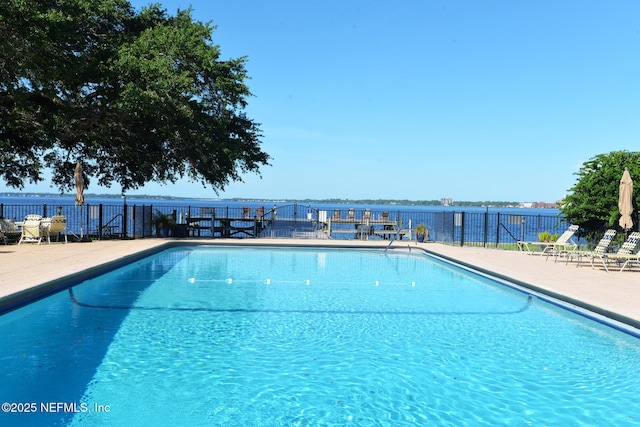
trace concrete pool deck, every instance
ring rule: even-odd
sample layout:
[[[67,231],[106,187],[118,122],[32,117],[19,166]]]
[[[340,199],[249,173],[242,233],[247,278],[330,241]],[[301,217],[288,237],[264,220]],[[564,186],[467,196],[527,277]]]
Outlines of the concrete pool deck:
[[[522,252],[480,248],[450,246],[437,243],[394,242],[393,248],[421,248],[429,252],[496,275],[596,312],[640,329],[640,270],[636,267],[622,272],[614,271],[607,272],[600,268],[593,269],[587,260],[577,267],[575,262],[565,265],[564,259],[554,263],[554,258],[526,254]],[[21,298],[36,289],[52,282],[93,270],[102,265],[119,261],[173,242],[169,239],[150,238],[135,240],[111,240],[61,244],[29,244],[0,246],[0,302]],[[384,248],[389,243],[383,241],[265,239],[179,239],[180,243],[228,245],[263,245],[361,247]]]

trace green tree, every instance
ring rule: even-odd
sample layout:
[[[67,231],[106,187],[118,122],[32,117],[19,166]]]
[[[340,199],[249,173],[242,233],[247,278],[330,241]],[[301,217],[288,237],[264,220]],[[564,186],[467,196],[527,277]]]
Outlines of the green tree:
[[[190,10],[180,10],[172,17],[157,4],[136,12],[127,0],[9,0],[0,10],[0,163],[2,177],[8,185],[21,189],[28,182],[42,182],[44,169],[51,168],[54,183],[61,191],[73,188],[73,172],[76,161],[81,159],[88,180],[94,176],[101,185],[119,184],[123,191],[137,188],[151,181],[167,183],[186,177],[219,191],[246,172],[258,173],[261,166],[268,165],[269,156],[260,149],[261,129],[244,112],[251,94],[247,85],[246,58],[220,60],[221,50],[212,40],[214,26],[193,20]]]
[[[561,208],[562,214],[572,223],[579,225],[589,239],[593,239],[602,234],[606,228],[615,228],[619,230],[618,221],[620,214],[618,209],[619,183],[625,168],[629,170],[631,176],[634,181],[640,179],[640,152],[616,151],[608,154],[600,154],[585,162],[577,174],[577,182],[571,189]],[[637,209],[640,201],[640,191],[634,191],[634,212],[632,216],[635,229],[638,221]]]

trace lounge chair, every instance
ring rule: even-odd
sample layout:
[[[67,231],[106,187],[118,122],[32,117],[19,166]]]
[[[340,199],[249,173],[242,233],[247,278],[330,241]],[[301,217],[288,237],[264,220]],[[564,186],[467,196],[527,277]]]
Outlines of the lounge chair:
[[[66,224],[67,220],[65,216],[58,215],[52,217],[46,226],[41,227],[41,230],[43,237],[46,237],[48,243],[51,244],[51,235],[56,236],[56,242],[60,241],[60,235],[63,234],[64,236],[64,242],[67,243]]]
[[[611,261],[615,261],[623,264],[619,271],[623,271],[630,263],[640,263],[640,255],[637,251],[638,246],[640,243],[640,232],[632,232],[617,252],[613,253],[595,254],[591,258],[591,265],[595,268],[594,262],[596,258],[601,260],[605,270],[609,271],[607,264]]]
[[[563,251],[574,250],[577,248],[577,244],[572,239],[579,228],[579,225],[572,225],[554,242],[543,242],[539,241],[535,242],[517,241],[518,248],[522,251],[526,251],[530,254],[534,253],[531,247],[542,247],[542,254],[547,255],[547,257],[556,251]]]
[[[579,266],[581,262],[583,257],[590,257],[588,258],[598,257],[606,254],[609,247],[612,241],[616,234],[616,230],[612,229],[607,230],[594,249],[590,251],[570,251],[566,253],[567,257],[567,263],[575,258],[578,260],[576,266]]]
[[[0,239],[5,245],[11,242],[16,242],[20,240],[22,234],[13,220],[5,218],[0,218]]]
[[[21,244],[23,242],[36,242],[39,244],[42,240],[41,226],[42,218],[40,215],[27,215],[24,220],[22,226],[22,234],[20,240],[17,244]]]
[[[331,220],[334,221],[339,221],[341,218],[341,213],[340,209],[335,209],[332,216]]]

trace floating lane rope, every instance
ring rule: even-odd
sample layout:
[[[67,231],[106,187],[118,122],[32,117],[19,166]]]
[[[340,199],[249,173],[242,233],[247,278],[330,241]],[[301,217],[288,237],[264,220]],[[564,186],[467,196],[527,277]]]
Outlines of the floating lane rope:
[[[481,316],[492,315],[513,315],[522,313],[526,311],[530,308],[535,297],[529,293],[526,301],[521,307],[508,310],[500,311],[489,310],[487,311],[397,311],[355,310],[351,311],[347,310],[319,310],[297,309],[264,309],[197,307],[155,307],[127,305],[106,305],[85,303],[76,298],[72,288],[68,288],[68,293],[73,304],[82,307],[94,309],[138,310],[159,311],[193,312],[232,313],[291,313],[314,314],[337,314],[360,315],[403,315],[450,316],[473,315]]]
[[[234,284],[234,279],[230,277],[226,279],[196,279],[195,277],[191,277],[186,280],[190,284],[194,284],[197,282],[202,284],[209,283],[219,283],[223,282],[229,284]],[[416,287],[416,281],[411,281],[409,284],[401,282],[385,282],[383,286],[406,286],[410,284],[411,287]],[[301,282],[294,280],[292,281],[278,281],[277,284],[295,284]],[[269,285],[274,283],[271,278],[266,278],[263,282],[264,284]],[[252,280],[241,280],[237,283],[256,283]],[[343,282],[322,282],[329,285],[342,284]],[[377,287],[382,285],[381,281],[377,280],[373,283]],[[312,280],[307,279],[303,281],[305,285],[310,285]],[[361,284],[363,283],[351,282],[345,282],[344,283],[355,284]]]

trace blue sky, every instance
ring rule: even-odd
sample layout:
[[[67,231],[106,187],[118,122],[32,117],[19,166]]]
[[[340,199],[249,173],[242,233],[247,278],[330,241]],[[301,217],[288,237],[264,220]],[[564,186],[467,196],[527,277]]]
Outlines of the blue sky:
[[[562,198],[575,182],[575,172],[592,156],[617,150],[636,151],[640,134],[640,2],[629,0],[611,2],[589,1],[470,1],[258,0],[166,0],[159,2],[171,13],[192,6],[194,18],[218,25],[212,38],[220,45],[223,59],[246,56],[252,94],[246,114],[260,124],[264,134],[262,149],[272,156],[272,165],[262,169],[262,177],[247,175],[242,183],[232,183],[219,197],[294,199],[314,198],[431,200],[447,197],[463,201],[554,201]],[[176,185],[149,185],[134,193],[217,197],[198,183],[180,183]],[[106,191],[93,185],[88,192],[121,192],[117,185]],[[137,0],[131,2],[137,9],[150,2]],[[48,190],[48,183],[37,186],[38,191]]]

